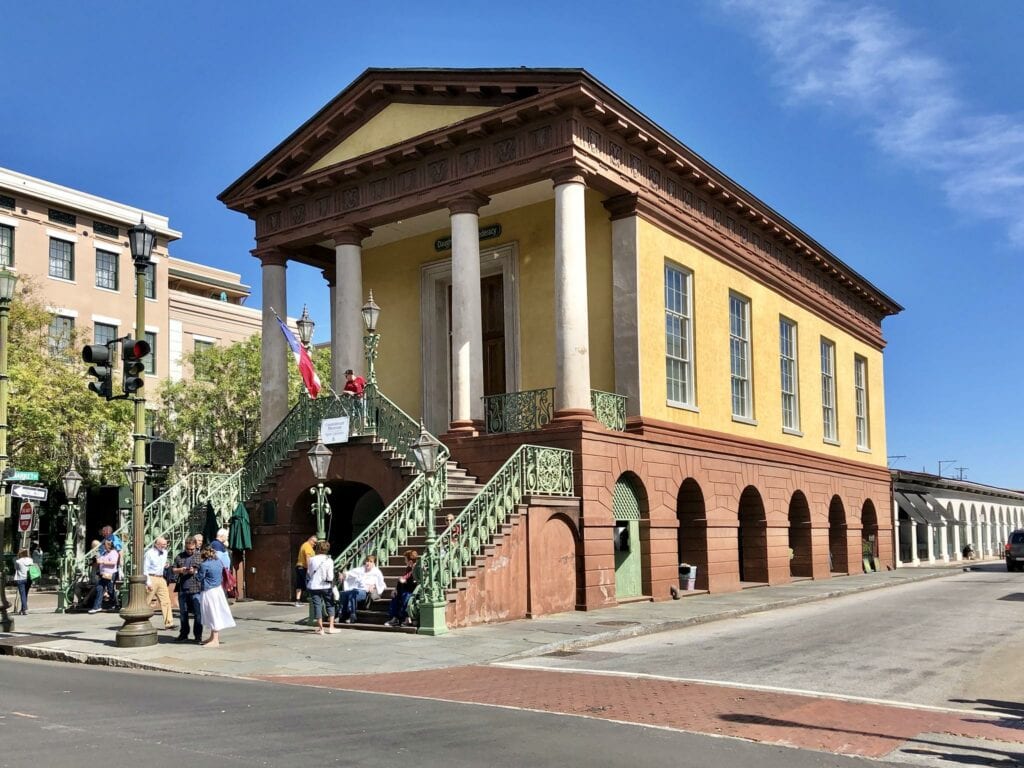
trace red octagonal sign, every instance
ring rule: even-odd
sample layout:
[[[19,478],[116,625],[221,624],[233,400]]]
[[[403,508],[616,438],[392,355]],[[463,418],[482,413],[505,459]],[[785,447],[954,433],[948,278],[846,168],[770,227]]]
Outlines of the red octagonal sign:
[[[23,533],[30,531],[32,525],[34,510],[33,505],[29,502],[25,502],[20,506],[19,519],[19,531]]]

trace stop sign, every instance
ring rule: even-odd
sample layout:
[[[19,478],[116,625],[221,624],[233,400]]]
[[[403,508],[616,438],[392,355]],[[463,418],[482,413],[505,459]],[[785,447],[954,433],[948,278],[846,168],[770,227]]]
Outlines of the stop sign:
[[[19,531],[25,533],[31,530],[33,518],[34,510],[32,503],[26,501],[21,505],[19,513]]]

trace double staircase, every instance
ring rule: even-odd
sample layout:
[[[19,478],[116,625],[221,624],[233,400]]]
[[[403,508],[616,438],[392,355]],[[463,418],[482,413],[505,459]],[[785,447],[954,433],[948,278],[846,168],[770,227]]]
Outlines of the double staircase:
[[[305,452],[317,437],[322,419],[348,415],[356,433],[350,440],[351,444],[370,444],[408,484],[403,491],[334,561],[337,574],[360,566],[368,554],[374,554],[389,586],[405,571],[404,551],[415,548],[420,554],[421,583],[413,599],[413,610],[429,605],[435,608],[456,602],[478,569],[510,530],[531,496],[573,496],[572,453],[565,450],[523,444],[484,485],[451,460],[447,448],[440,446],[437,472],[427,476],[413,462],[410,448],[422,427],[372,384],[364,395],[365,411],[358,411],[351,398],[301,399],[274,430],[247,458],[243,466],[231,474],[190,473],[144,508],[146,546],[159,536],[167,537],[172,553],[180,550],[186,536],[202,529],[208,504],[213,506],[218,520],[225,521],[240,503],[251,502],[272,488],[295,461],[305,461]],[[95,550],[63,564],[61,586],[69,607],[75,581],[86,574]],[[352,626],[368,629],[384,629],[392,587],[371,607],[358,613],[359,623]],[[124,543],[124,572],[131,573],[131,521],[116,531]],[[433,517],[435,544],[428,548],[428,515]],[[415,627],[387,630],[416,632]]]

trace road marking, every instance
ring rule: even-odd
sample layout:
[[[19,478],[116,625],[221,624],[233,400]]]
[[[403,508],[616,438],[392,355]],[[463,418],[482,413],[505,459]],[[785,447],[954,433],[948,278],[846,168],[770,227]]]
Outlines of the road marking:
[[[526,669],[573,674],[586,674],[645,679],[673,682],[689,683],[756,691],[773,692],[871,704],[918,710],[932,711],[946,714],[980,716],[996,719],[1024,720],[1024,716],[1008,713],[999,713],[980,710],[945,707],[896,701],[884,699],[806,690],[802,689],[693,678],[687,678],[612,670],[605,670],[575,667],[569,668],[510,662],[496,662],[489,665],[518,669]]]
[[[16,716],[33,719],[39,719],[39,716],[27,713],[24,713],[15,711],[11,711],[11,714]]]

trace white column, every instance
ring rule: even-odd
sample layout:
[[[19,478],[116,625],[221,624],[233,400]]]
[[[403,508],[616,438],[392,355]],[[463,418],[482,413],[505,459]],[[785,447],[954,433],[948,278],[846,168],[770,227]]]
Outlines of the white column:
[[[953,525],[953,552],[950,554],[951,560],[956,561],[962,560],[962,550],[965,542],[961,542],[961,527],[958,523]],[[956,517],[957,521],[959,522],[959,517]]]
[[[555,309],[556,375],[555,410],[567,416],[592,414],[590,402],[590,372],[586,245],[585,188],[582,175],[573,169],[554,178],[555,212]]]
[[[363,290],[361,265],[362,255],[362,241],[369,235],[369,231],[361,227],[351,226],[332,234],[335,244],[335,286],[332,307],[332,384],[337,392],[345,384],[344,371],[349,368],[365,373],[365,356],[363,343],[364,329],[361,312],[365,298]]]
[[[936,556],[934,545],[936,526],[930,523],[925,526],[925,533],[927,537],[927,561],[930,565],[935,562]]]
[[[912,556],[911,563],[916,566],[920,564],[918,553],[918,523],[911,519],[910,526],[910,536],[912,544]]]
[[[477,195],[467,195],[449,203],[452,239],[452,421],[450,429],[454,431],[472,431],[483,422],[483,356],[480,281],[479,208],[487,203],[487,198]]]
[[[323,270],[322,274],[328,286],[329,291],[330,331],[330,344],[332,364],[330,386],[335,392],[339,392],[344,383],[344,377],[337,379],[337,369],[332,363],[338,356],[338,338],[334,330],[336,326],[336,290],[335,267],[333,266]]]
[[[270,252],[257,255],[262,261],[262,292],[261,385],[261,437],[266,438],[283,419],[287,413],[288,350],[286,340],[275,318],[274,310],[285,320],[287,316],[286,256],[279,252]]]

